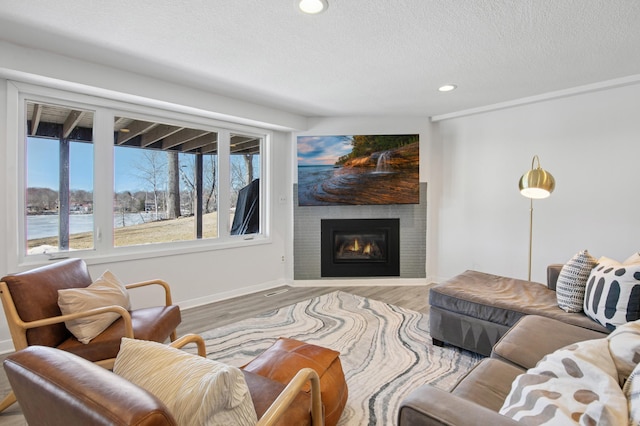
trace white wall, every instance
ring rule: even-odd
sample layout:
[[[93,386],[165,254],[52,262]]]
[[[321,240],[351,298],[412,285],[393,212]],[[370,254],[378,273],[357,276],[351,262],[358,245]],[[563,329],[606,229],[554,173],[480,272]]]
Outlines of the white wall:
[[[17,271],[9,263],[8,251],[16,249],[8,236],[16,226],[6,221],[8,209],[7,194],[11,173],[6,171],[7,123],[7,94],[5,77],[30,79],[29,74],[41,74],[47,77],[88,85],[87,90],[98,88],[146,97],[164,102],[176,102],[194,111],[209,113],[215,118],[227,118],[236,122],[255,125],[260,124],[273,130],[273,150],[270,158],[272,173],[271,192],[276,198],[272,200],[270,243],[245,247],[144,259],[89,265],[92,276],[97,277],[106,269],[110,269],[126,283],[158,277],[167,280],[172,286],[173,300],[185,307],[248,293],[286,283],[290,268],[280,260],[291,248],[291,225],[292,217],[289,193],[292,186],[291,175],[291,132],[283,130],[306,126],[306,118],[292,114],[230,99],[173,84],[42,52],[35,51],[0,42],[0,165],[0,248],[0,276]],[[0,318],[0,351],[13,349],[3,314]],[[145,304],[146,292],[141,296],[133,295],[134,304]],[[285,195],[285,202],[279,202],[279,195]]]
[[[640,249],[640,191],[638,187],[640,170],[640,85],[636,84],[442,121],[434,123],[431,155],[432,177],[429,187],[431,197],[429,245],[427,249],[430,270],[437,271],[438,280],[449,278],[467,269],[471,269],[526,279],[529,231],[529,200],[518,193],[519,177],[530,168],[533,154],[540,157],[542,167],[554,175],[557,187],[550,198],[534,201],[534,232],[532,277],[533,281],[546,282],[545,269],[547,264],[565,262],[581,249],[588,249],[595,257],[606,256],[622,261]]]

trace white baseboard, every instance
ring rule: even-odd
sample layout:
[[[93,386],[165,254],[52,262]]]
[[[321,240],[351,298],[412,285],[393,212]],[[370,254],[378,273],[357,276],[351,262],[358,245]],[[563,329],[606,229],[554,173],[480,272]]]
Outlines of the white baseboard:
[[[330,279],[327,278],[318,280],[294,280],[290,285],[294,287],[309,287],[346,286],[411,286],[426,285],[432,282],[424,278],[396,278],[374,277],[368,277],[364,278],[358,278],[348,279],[344,278]]]
[[[0,341],[0,354],[4,354],[14,352],[15,350],[12,340],[8,339],[9,340],[4,340]]]
[[[278,280],[276,281],[271,281],[252,286],[240,288],[240,289],[217,293],[202,297],[179,302],[177,304],[182,309],[187,309],[225,300],[250,294],[290,284],[284,280]]]

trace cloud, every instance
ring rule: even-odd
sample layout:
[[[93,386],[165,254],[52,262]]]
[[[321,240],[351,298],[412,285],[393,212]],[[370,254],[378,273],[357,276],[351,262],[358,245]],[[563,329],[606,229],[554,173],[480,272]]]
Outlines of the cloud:
[[[297,138],[298,160],[298,165],[333,165],[338,159],[338,158],[351,152],[352,148],[351,143],[351,136],[301,136]]]

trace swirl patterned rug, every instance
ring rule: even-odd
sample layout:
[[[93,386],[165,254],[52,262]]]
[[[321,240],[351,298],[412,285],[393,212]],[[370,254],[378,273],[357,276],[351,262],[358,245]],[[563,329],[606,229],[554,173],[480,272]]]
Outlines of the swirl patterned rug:
[[[211,330],[201,334],[206,341],[208,357],[231,365],[242,366],[271,346],[278,337],[287,337],[330,348],[341,353],[340,357],[349,390],[349,399],[338,425],[395,425],[399,404],[410,391],[425,383],[430,383],[442,389],[448,389],[480,359],[479,355],[449,347],[441,348],[433,346],[429,335],[428,316],[392,305],[343,292],[337,291],[257,316],[237,323]]]

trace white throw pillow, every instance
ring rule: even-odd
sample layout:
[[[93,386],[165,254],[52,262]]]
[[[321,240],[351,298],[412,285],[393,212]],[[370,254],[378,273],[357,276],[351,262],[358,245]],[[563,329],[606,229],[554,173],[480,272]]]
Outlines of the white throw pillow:
[[[618,372],[620,386],[622,386],[640,361],[640,320],[618,326],[617,329],[607,336],[609,343],[609,350],[614,361]]]
[[[179,424],[187,426],[214,425],[253,425],[257,423],[257,417],[244,375],[240,369],[212,360],[207,359],[166,345],[154,342],[123,338],[120,351],[116,357],[113,372],[152,393],[165,404]]]
[[[623,263],[604,257],[599,258],[597,266],[591,272],[585,293],[584,310],[586,315],[611,330],[623,324],[640,319],[640,255],[636,253]]]
[[[628,401],[629,419],[629,425],[636,425],[640,424],[640,364],[638,364],[632,372],[625,383],[623,388],[623,392]]]
[[[512,388],[499,413],[526,425],[557,425],[562,426],[576,424],[619,425],[626,424],[628,415],[627,408],[627,401],[618,383],[615,365],[609,354],[607,338],[584,341],[560,349],[546,356],[533,368],[518,376],[512,384]]]
[[[84,288],[75,288],[58,290],[58,304],[63,315],[85,311],[96,308],[117,305],[130,311],[130,300],[128,291],[111,271],[105,271],[102,276],[89,286]],[[121,316],[116,313],[106,313],[72,320],[64,322],[67,328],[81,343],[86,344],[101,333]]]
[[[583,250],[572,257],[562,268],[558,277],[556,288],[556,293],[558,306],[567,312],[581,312],[583,309],[586,285],[592,269],[596,266],[597,260],[589,254],[587,250]]]

